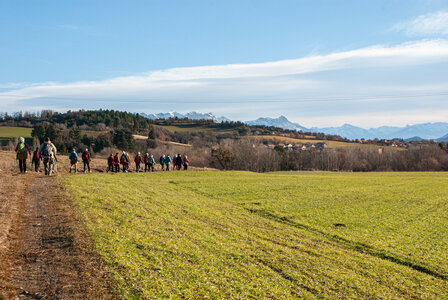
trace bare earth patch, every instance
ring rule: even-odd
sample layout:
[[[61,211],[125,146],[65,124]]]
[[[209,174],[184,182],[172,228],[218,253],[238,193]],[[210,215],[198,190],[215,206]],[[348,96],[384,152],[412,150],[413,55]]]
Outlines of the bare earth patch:
[[[103,268],[101,259],[94,250],[93,245],[84,227],[76,206],[68,198],[57,177],[51,177],[29,172],[23,175],[13,171],[14,161],[9,166],[1,165],[0,178],[2,185],[0,200],[0,299],[80,299],[117,298],[111,288],[111,283]],[[11,162],[14,154],[10,152],[0,152],[0,161],[7,161]]]

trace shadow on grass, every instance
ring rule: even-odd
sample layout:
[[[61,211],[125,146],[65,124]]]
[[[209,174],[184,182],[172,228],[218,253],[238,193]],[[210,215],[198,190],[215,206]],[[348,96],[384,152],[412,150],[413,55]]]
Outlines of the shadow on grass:
[[[283,224],[318,234],[342,247],[375,257],[395,263],[435,277],[440,279],[447,280],[448,278],[448,274],[444,274],[430,268],[407,259],[394,256],[388,254],[383,250],[376,249],[369,245],[363,243],[352,241],[336,235],[332,235],[320,230],[307,225],[301,224],[291,220],[283,216],[279,216],[261,209],[244,208],[250,212],[260,216]]]

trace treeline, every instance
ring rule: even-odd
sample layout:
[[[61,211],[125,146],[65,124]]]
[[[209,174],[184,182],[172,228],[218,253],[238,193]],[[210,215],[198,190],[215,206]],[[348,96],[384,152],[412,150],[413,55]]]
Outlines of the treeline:
[[[403,150],[391,149],[384,149],[372,147],[323,149],[314,151],[289,151],[268,149],[257,146],[257,141],[249,138],[238,141],[230,140],[223,141],[217,146],[213,148],[211,154],[214,159],[214,167],[229,170],[245,170],[257,172],[284,171],[309,170],[366,172],[371,171],[448,171],[448,149],[446,144],[430,144],[415,146]]]
[[[77,111],[69,111],[65,113],[60,113],[49,110],[44,110],[39,113],[19,112],[10,115],[7,113],[0,113],[0,120],[3,126],[9,126],[32,127],[43,122],[51,123],[65,126],[65,128],[70,128],[76,126],[85,130],[97,130],[102,131],[110,129],[126,129],[135,132],[147,130],[153,121],[140,115],[126,112],[111,110],[99,110],[87,111],[83,110]]]

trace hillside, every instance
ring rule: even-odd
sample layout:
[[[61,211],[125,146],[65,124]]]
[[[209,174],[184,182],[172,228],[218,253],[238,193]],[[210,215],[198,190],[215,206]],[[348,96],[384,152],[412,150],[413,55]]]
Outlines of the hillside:
[[[118,175],[70,176],[64,180],[73,198],[80,206],[99,252],[105,261],[124,298],[374,298],[448,298],[446,283],[448,276],[448,222],[442,217],[448,206],[444,188],[447,177],[445,173],[375,173],[363,174],[333,173],[281,173],[259,174],[243,172],[175,172],[169,173]]]

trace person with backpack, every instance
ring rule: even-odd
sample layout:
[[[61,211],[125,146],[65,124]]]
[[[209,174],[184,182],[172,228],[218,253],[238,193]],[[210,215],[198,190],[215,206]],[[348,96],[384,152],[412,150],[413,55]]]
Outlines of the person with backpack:
[[[182,166],[183,160],[180,154],[178,154],[176,158],[176,166],[178,170],[181,170]]]
[[[172,161],[171,157],[168,155],[170,154],[166,155],[164,159],[164,163],[166,167],[166,171],[169,171],[170,165]]]
[[[25,142],[25,139],[22,137],[20,137],[15,149],[16,155],[16,160],[20,161],[19,162],[19,165],[20,173],[26,173],[26,161],[29,154],[31,157],[31,151],[29,147]]]
[[[111,153],[107,160],[108,166],[107,170],[105,171],[108,172],[113,172],[114,170],[114,157],[112,153]]]
[[[140,164],[142,160],[142,158],[140,152],[138,152],[134,159],[134,161],[136,165],[136,171],[137,173],[140,172]]]
[[[35,172],[40,172],[40,160],[41,160],[39,156],[39,148],[36,148],[34,152],[33,151],[32,162],[34,166]]]
[[[130,160],[128,156],[124,150],[120,158],[120,162],[122,165],[122,171],[127,173],[129,168],[129,164]]]
[[[117,152],[114,157],[113,160],[114,167],[115,169],[115,173],[119,173],[120,168],[120,164],[119,153]]]
[[[187,170],[188,168],[188,166],[190,162],[186,155],[185,155],[183,159],[183,164],[184,170]]]
[[[156,163],[156,162],[152,154],[151,154],[149,158],[149,164],[152,172],[154,172],[154,167]]]
[[[173,168],[173,172],[175,170],[176,166],[176,157],[177,159],[176,154],[174,154],[172,160]]]
[[[73,172],[72,171],[73,168],[76,175],[77,171],[78,155],[75,148],[73,148],[69,155],[70,165],[69,173]]]
[[[164,169],[165,155],[161,155],[159,159],[159,163],[161,164],[161,170],[163,171]]]
[[[57,150],[55,146],[51,141],[49,137],[47,137],[40,147],[39,149],[39,153],[40,157],[42,157],[44,165],[45,175],[51,175],[54,171],[54,167],[55,163],[57,160]]]
[[[149,159],[150,157],[148,153],[146,153],[143,159],[145,166],[145,172],[149,171],[150,170]]]
[[[87,166],[89,174],[91,172],[90,165],[91,158],[90,154],[88,150],[88,148],[87,148],[83,151],[82,156],[82,157],[84,168],[83,172],[86,173],[86,166]]]

